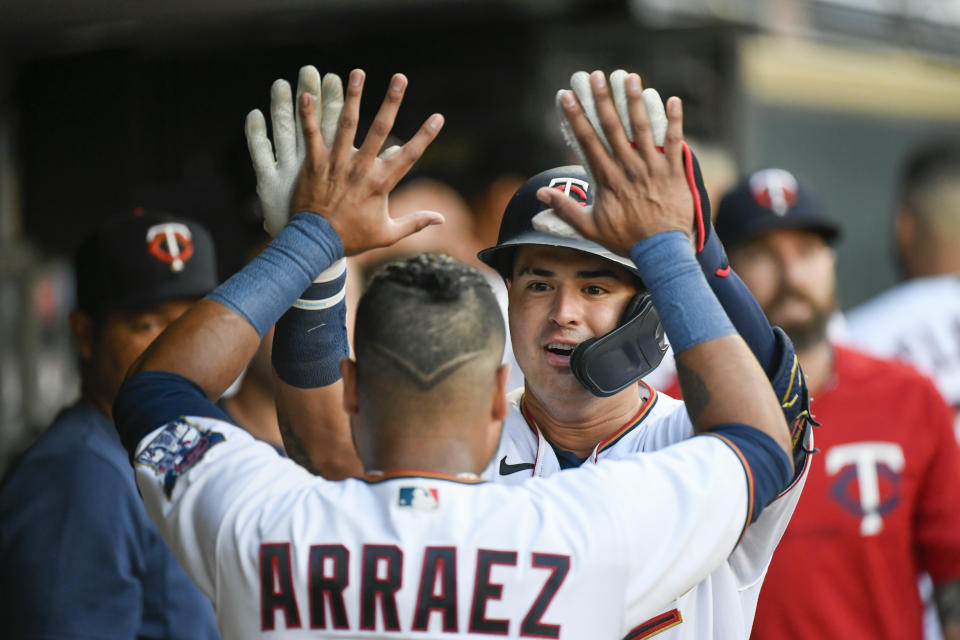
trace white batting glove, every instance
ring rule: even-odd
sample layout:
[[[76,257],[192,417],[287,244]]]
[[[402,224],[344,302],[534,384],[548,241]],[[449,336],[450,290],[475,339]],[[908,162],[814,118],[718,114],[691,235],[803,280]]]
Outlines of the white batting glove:
[[[299,113],[288,82],[278,78],[271,87],[271,123],[276,154],[267,135],[264,116],[259,109],[252,110],[246,117],[245,131],[250,155],[257,181],[257,191],[264,217],[264,228],[273,237],[284,227],[289,217],[293,190],[306,153]],[[325,74],[321,84],[320,74],[313,65],[301,67],[298,75],[297,100],[304,92],[314,96],[316,118],[321,126],[322,135],[327,146],[332,146],[336,133],[344,99],[341,79],[336,74]]]
[[[592,126],[608,151],[612,151],[600,124],[590,85],[589,72],[577,71],[571,77],[570,84]],[[650,121],[654,142],[659,147],[663,147],[667,126],[667,119],[663,102],[656,89],[648,88],[642,92],[642,98]],[[628,112],[625,85],[626,71],[619,69],[610,74],[609,83],[614,101],[628,139],[633,143],[633,134]],[[560,116],[561,130],[568,145],[574,150],[588,174],[592,177],[591,169],[560,103],[561,90],[556,96],[556,107]]]

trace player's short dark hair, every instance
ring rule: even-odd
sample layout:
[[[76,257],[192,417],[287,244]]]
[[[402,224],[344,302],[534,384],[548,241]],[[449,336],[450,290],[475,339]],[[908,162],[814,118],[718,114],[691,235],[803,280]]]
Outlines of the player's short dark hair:
[[[908,155],[903,164],[900,175],[900,197],[901,201],[908,204],[919,193],[946,179],[960,180],[960,141],[956,140],[934,142],[919,146]]]
[[[414,257],[385,265],[372,278],[359,304],[354,339],[359,375],[365,378],[389,375],[391,385],[405,382],[423,390],[431,388],[468,362],[481,358],[500,364],[505,338],[503,318],[494,293],[481,272],[447,255],[420,254]]]

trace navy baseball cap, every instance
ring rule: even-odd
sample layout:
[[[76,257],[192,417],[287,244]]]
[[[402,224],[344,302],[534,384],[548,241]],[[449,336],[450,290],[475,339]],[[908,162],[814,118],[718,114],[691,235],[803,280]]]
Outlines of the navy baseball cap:
[[[809,185],[783,169],[770,168],[755,172],[724,195],[717,210],[715,228],[721,242],[728,248],[747,242],[767,232],[780,229],[806,229],[817,233],[829,244],[833,244],[841,236],[841,227],[825,215],[823,207],[817,195]]]
[[[77,291],[77,308],[88,313],[135,310],[177,299],[201,298],[217,286],[217,269],[212,236],[203,226],[194,221],[162,213],[145,212],[138,208],[133,214],[109,218],[80,245],[75,260]]]

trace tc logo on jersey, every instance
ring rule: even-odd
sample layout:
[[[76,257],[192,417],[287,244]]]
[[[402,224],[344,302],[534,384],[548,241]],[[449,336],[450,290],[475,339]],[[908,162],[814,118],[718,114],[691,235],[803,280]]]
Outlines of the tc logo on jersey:
[[[436,510],[439,506],[439,494],[437,488],[409,487],[400,487],[398,491],[398,506],[420,510],[431,511]]]
[[[879,535],[883,528],[883,515],[896,507],[900,499],[900,472],[904,468],[905,461],[902,449],[898,444],[885,442],[859,442],[831,447],[825,455],[825,470],[828,475],[838,475],[831,491],[832,498],[846,511],[861,518],[860,531],[863,536]],[[853,493],[853,486],[859,486],[859,497]]]
[[[553,178],[547,187],[554,188],[575,199],[582,206],[587,205],[587,192],[590,186],[588,182],[580,179],[572,178]]]
[[[157,475],[162,475],[164,493],[169,499],[179,476],[193,466],[212,447],[226,439],[218,432],[204,430],[184,420],[180,419],[166,426],[147,446],[137,457],[135,462],[153,468]]]
[[[760,205],[770,210],[778,216],[783,216],[796,203],[798,189],[797,182],[793,175],[783,169],[766,169],[754,173],[749,180],[750,190],[755,201]]]
[[[148,245],[148,252],[157,259],[170,265],[173,272],[183,271],[184,263],[192,257],[194,250],[191,232],[186,225],[179,223],[164,223],[150,227],[147,232],[146,241]]]

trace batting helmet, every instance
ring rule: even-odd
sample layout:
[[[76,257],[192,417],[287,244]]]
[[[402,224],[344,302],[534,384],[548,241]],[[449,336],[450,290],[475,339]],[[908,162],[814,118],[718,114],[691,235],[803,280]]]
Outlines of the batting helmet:
[[[516,247],[531,244],[572,248],[599,256],[617,263],[639,278],[639,274],[631,260],[613,253],[602,246],[583,237],[535,196],[540,187],[555,188],[576,199],[584,206],[593,205],[593,186],[584,168],[578,165],[570,165],[546,170],[527,180],[516,192],[508,203],[502,219],[496,246],[479,251],[478,257],[485,263],[495,269],[505,278],[510,276]]]
[[[663,330],[657,314],[633,262],[582,236],[536,197],[537,190],[542,187],[557,188],[586,206],[593,204],[593,185],[583,166],[571,165],[544,171],[527,180],[513,196],[506,207],[500,228],[497,245],[480,251],[478,257],[485,263],[495,269],[506,279],[512,275],[514,253],[517,247],[524,245],[542,245],[570,248],[601,257],[616,263],[638,278],[638,293],[628,304],[617,328],[601,337],[588,339],[577,346],[570,359],[571,370],[580,382],[597,396],[608,396],[617,393],[649,373],[660,363],[666,350]]]

